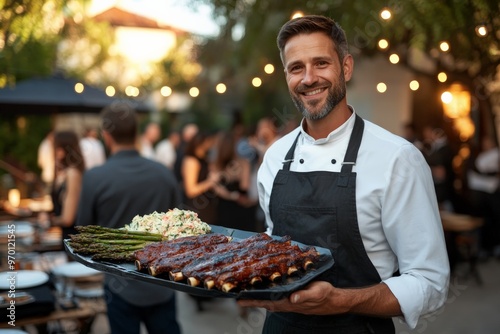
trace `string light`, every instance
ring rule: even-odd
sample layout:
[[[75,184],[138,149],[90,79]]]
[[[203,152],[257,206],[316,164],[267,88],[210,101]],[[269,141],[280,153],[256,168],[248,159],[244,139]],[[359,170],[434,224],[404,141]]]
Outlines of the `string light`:
[[[272,74],[274,71],[275,70],[274,65],[270,64],[266,64],[264,68],[265,73],[268,74]]]
[[[445,41],[444,41],[440,43],[440,47],[441,51],[445,52],[449,51],[450,47],[449,43]]]
[[[419,89],[419,82],[416,80],[412,80],[409,85],[410,89],[413,91],[415,91]]]
[[[161,95],[165,97],[167,97],[171,95],[172,93],[172,88],[168,86],[163,86],[160,91]]]
[[[477,35],[480,37],[484,37],[487,36],[488,32],[488,31],[487,27],[483,24],[476,26],[475,30]]]
[[[107,86],[105,90],[106,95],[110,97],[111,97],[115,96],[116,92],[116,89],[112,86]]]
[[[381,93],[385,93],[387,90],[387,85],[385,83],[381,82],[379,83],[378,83],[376,87],[377,91]]]
[[[389,46],[389,42],[385,39],[381,39],[380,41],[379,39],[378,45],[380,49],[384,50],[388,48]]]
[[[389,60],[392,64],[396,64],[398,63],[400,59],[398,55],[396,54],[391,54],[389,58]]]
[[[443,83],[446,82],[448,78],[447,79],[447,74],[443,72],[440,72],[437,77],[439,79],[437,80]]]
[[[200,92],[198,88],[196,87],[192,87],[191,89],[190,87],[189,94],[191,97],[195,97],[199,96]]]
[[[226,92],[226,88],[227,89],[225,84],[222,83],[218,83],[216,87],[216,91],[220,94],[222,94]]]
[[[392,15],[391,11],[387,8],[384,8],[380,13],[380,17],[385,20],[389,20],[392,16]]]
[[[83,92],[85,87],[84,86],[82,83],[76,83],[74,88],[75,92],[80,93],[82,93]]]
[[[262,84],[262,80],[258,77],[256,77],[252,79],[252,85],[255,87],[260,87]]]

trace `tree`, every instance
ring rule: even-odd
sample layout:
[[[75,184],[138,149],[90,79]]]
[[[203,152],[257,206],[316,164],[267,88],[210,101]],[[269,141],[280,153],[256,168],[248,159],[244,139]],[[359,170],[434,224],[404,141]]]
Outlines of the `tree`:
[[[220,36],[206,43],[199,55],[204,67],[217,69],[217,80],[237,81],[243,86],[257,72],[264,62],[269,61],[275,64],[280,64],[276,48],[275,38],[280,26],[288,20],[295,11],[301,11],[306,14],[320,14],[329,16],[338,21],[346,31],[354,56],[371,56],[382,53],[397,53],[403,63],[415,72],[435,79],[438,72],[445,71],[448,76],[448,82],[459,81],[466,85],[473,94],[474,105],[479,112],[478,132],[496,131],[492,125],[500,112],[500,3],[496,0],[445,0],[441,1],[403,0],[384,1],[374,0],[358,1],[336,0],[310,0],[306,2],[259,0],[191,0],[195,2],[212,5],[215,19],[222,23]],[[257,101],[258,97],[249,90],[242,89],[237,93],[252,98],[252,103],[242,106],[248,110],[257,104],[264,110],[270,101]],[[277,84],[270,78],[270,87],[262,87],[269,92],[286,98],[282,84]],[[382,19],[380,13],[385,7],[393,14],[389,20]],[[451,47],[448,52],[439,51],[441,41],[447,41]],[[384,50],[379,49],[378,41],[384,38],[390,46]],[[271,106],[288,105],[283,101],[271,101]],[[243,31],[241,39],[233,38],[236,31]],[[267,98],[269,94],[257,94]],[[424,62],[430,66],[422,68]],[[239,101],[246,101],[244,96]]]

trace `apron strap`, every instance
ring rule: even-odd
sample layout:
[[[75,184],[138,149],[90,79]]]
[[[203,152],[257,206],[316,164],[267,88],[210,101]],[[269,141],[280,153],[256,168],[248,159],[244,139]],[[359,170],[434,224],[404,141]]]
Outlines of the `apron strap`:
[[[341,173],[348,173],[352,172],[352,169],[355,164],[363,133],[364,129],[364,121],[360,116],[356,114],[355,122],[348,146],[346,154],[342,163]]]
[[[294,161],[294,152],[298,139],[300,135],[300,130],[292,145],[287,153],[283,162],[283,170],[289,171],[291,163]]]

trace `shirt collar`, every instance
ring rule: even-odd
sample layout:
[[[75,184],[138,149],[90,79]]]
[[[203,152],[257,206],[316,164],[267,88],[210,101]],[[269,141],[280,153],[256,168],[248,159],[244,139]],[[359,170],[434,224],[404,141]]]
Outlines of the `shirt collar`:
[[[336,129],[329,133],[326,138],[321,138],[316,140],[308,134],[304,129],[304,125],[305,119],[302,119],[300,126],[300,131],[305,141],[309,143],[319,145],[336,141],[340,141],[346,136],[350,136],[354,126],[356,115],[354,108],[351,106],[349,106],[352,112],[351,116],[349,118],[346,122]]]

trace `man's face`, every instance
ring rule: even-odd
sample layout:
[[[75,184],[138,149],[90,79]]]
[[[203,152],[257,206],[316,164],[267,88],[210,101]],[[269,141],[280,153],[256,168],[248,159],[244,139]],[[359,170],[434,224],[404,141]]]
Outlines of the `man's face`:
[[[286,79],[291,97],[296,106],[301,112],[306,119],[315,120],[322,119],[332,111],[346,96],[346,81],[343,66],[338,57],[332,41],[324,33],[314,33],[310,34],[302,34],[292,37],[286,44],[284,51],[284,59]]]

